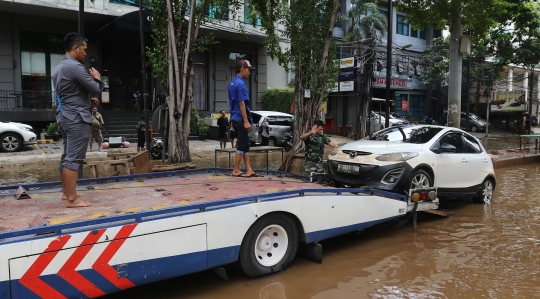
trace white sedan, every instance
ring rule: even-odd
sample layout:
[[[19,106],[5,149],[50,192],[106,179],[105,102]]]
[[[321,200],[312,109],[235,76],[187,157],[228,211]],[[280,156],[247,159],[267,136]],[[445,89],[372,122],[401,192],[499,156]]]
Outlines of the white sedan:
[[[437,188],[437,194],[442,197],[452,197],[463,196],[472,197],[477,201],[482,203],[491,201],[496,181],[491,158],[486,152],[478,139],[462,130],[454,128],[430,125],[407,125],[388,128],[374,133],[369,140],[360,140],[349,143],[332,151],[328,158],[328,178],[334,181],[337,185],[359,187],[364,186],[401,193],[407,192],[411,189],[433,186]]]
[[[0,150],[7,152],[13,152],[17,151],[21,149],[23,145],[29,145],[37,143],[37,137],[33,130],[31,126],[26,124],[15,122],[8,122],[0,121]]]

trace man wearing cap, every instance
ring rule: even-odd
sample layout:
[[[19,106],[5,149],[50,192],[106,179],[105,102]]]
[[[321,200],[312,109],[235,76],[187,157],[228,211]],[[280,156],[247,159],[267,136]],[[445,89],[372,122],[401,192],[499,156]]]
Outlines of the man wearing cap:
[[[248,90],[244,80],[249,78],[251,70],[255,70],[255,67],[251,66],[250,62],[246,60],[240,60],[237,64],[237,75],[231,82],[228,87],[229,102],[230,108],[230,120],[237,135],[237,147],[234,168],[232,174],[233,176],[244,177],[254,177],[259,176],[251,169],[249,158],[249,148],[250,144],[248,134],[251,131],[253,122],[250,110],[250,103]],[[240,165],[242,158],[244,161],[246,169],[246,173],[240,172]]]

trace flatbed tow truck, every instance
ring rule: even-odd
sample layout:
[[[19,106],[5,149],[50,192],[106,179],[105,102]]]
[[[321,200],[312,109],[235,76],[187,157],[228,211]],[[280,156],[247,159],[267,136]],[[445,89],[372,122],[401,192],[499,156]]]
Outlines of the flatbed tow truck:
[[[225,274],[221,266],[238,262],[248,277],[258,277],[282,271],[292,262],[301,244],[313,259],[322,261],[322,249],[318,241],[365,228],[403,216],[415,210],[430,210],[438,208],[438,199],[425,191],[407,196],[376,190],[332,188],[308,182],[302,177],[275,171],[258,171],[260,177],[243,178],[230,176],[230,169],[207,168],[201,169],[80,180],[76,191],[84,199],[93,203],[92,207],[68,209],[61,200],[61,186],[59,182],[0,187],[0,298],[94,298],[153,282],[209,269]]]

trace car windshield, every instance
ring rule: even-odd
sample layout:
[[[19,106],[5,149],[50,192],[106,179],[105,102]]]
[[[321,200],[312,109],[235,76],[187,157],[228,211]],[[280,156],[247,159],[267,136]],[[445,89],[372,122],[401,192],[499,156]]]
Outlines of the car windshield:
[[[469,113],[469,115],[470,119],[475,120],[483,120],[478,116],[474,114],[470,113]]]
[[[402,142],[420,144],[426,143],[442,130],[442,128],[427,126],[401,126],[399,127],[393,127],[382,130],[377,132],[372,135],[370,139],[373,140],[389,141],[398,142]]]

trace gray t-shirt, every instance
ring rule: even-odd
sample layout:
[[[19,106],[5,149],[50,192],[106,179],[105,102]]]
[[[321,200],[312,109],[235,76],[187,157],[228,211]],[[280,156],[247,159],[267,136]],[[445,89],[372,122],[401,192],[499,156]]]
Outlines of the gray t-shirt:
[[[55,68],[52,74],[52,78],[56,93],[60,95],[63,111],[63,116],[73,121],[78,114],[80,114],[84,122],[92,124],[90,95],[98,95],[103,90],[104,86],[103,82],[92,78],[82,63],[70,56],[64,55],[61,61]]]

